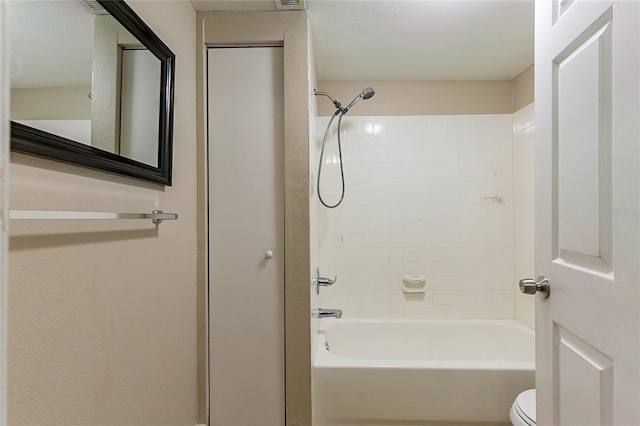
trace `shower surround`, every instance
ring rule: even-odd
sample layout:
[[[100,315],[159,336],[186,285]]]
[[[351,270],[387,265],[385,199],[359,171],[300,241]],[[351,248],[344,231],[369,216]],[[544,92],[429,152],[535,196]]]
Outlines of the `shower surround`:
[[[424,116],[346,116],[342,124],[342,143],[346,191],[344,203],[336,209],[317,208],[320,270],[324,276],[339,275],[336,285],[321,290],[322,307],[342,308],[346,318],[510,318],[515,315],[513,161],[513,114],[486,114],[482,115]],[[334,132],[326,152],[321,185],[324,197],[331,203],[339,198],[340,182],[336,136]],[[406,274],[427,276],[426,293],[402,293],[402,277]],[[326,128],[329,118],[320,116],[317,128],[320,134]]]

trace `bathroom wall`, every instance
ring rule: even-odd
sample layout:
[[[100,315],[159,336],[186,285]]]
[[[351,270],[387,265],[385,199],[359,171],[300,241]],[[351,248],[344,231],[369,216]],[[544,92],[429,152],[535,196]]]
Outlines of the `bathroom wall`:
[[[512,157],[512,114],[408,116],[351,116],[343,120],[343,156],[346,184],[345,202],[339,207],[331,210],[323,207],[318,210],[321,272],[326,276],[338,275],[338,282],[332,287],[322,289],[322,302],[325,308],[341,307],[346,317],[383,318],[469,317],[478,318],[508,318],[514,316],[514,275]],[[332,148],[326,152],[322,181],[323,194],[328,202],[335,202],[339,194],[339,171],[334,138]],[[426,294],[402,294],[402,278],[404,274],[427,275]],[[329,118],[323,116],[318,127],[321,135]]]
[[[513,113],[520,110],[534,101],[534,65],[532,65],[526,69],[512,80],[513,90]]]
[[[499,81],[319,81],[318,90],[330,92],[340,100],[349,101],[366,86],[373,86],[377,93],[371,100],[360,102],[343,122],[345,173],[348,188],[344,204],[333,211],[318,207],[321,266],[323,275],[342,274],[337,285],[322,291],[323,308],[346,306],[345,316],[420,318],[425,317],[514,317],[533,327],[534,301],[521,295],[516,286],[520,278],[533,275],[533,219],[528,210],[533,200],[533,111],[531,106],[533,99],[533,65],[511,80]],[[334,134],[322,180],[329,201],[337,201],[339,185],[338,160]],[[421,295],[401,293],[401,274],[427,274],[427,294]],[[335,110],[330,102],[321,97],[318,101],[320,118],[317,139],[319,148],[328,117]]]
[[[89,97],[91,86],[70,86],[66,87],[11,88],[11,119],[20,123],[86,144],[91,146],[91,101]]]
[[[534,218],[535,174],[534,132],[535,128],[534,111],[534,66],[532,65],[513,79],[513,105],[514,109],[513,120],[513,166],[514,206],[514,223],[515,277],[517,282],[523,278],[535,278],[535,222]],[[535,298],[522,294],[517,290],[515,296],[515,311],[517,319],[531,327],[535,328]]]
[[[523,278],[535,278],[535,222],[534,218],[535,202],[535,166],[534,133],[535,129],[534,116],[534,104],[531,103],[513,114],[513,181],[514,203],[514,243],[515,277],[517,281]],[[515,300],[515,313],[518,320],[534,328],[535,298],[516,291]]]
[[[74,86],[72,87],[15,88],[11,90],[11,120],[18,120],[46,119],[50,120],[66,120],[91,119],[91,101],[88,96],[91,91],[91,86]]]
[[[11,209],[145,212],[158,208],[179,214],[179,220],[165,222],[157,227],[146,221],[11,221],[9,287],[8,424],[196,424],[196,218],[195,53],[195,14],[189,2],[163,2],[127,1],[176,55],[173,186],[169,187],[18,153],[11,154]]]
[[[323,80],[318,82],[317,90],[331,93],[338,100],[347,103],[366,87],[371,86],[376,90],[375,101],[358,103],[358,109],[353,111],[359,115],[380,116],[413,115],[495,114],[512,113],[513,85],[512,80],[452,81],[332,81]],[[330,116],[335,110],[332,103],[325,99],[317,104],[320,116]]]

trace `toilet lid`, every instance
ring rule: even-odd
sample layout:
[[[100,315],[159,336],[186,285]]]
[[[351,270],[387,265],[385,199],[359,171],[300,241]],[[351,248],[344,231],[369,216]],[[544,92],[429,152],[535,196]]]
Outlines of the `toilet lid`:
[[[525,416],[525,420],[529,420],[535,424],[536,420],[536,398],[535,389],[531,389],[520,393],[516,399],[516,406],[521,415]]]

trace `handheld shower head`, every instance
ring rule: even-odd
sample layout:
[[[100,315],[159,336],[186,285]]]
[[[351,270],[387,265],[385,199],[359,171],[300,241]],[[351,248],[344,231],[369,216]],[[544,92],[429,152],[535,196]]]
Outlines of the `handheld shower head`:
[[[376,93],[371,87],[367,87],[344,109],[339,102],[329,94],[325,92],[317,92],[314,90],[316,96],[320,95],[328,97],[333,103],[336,108],[334,115],[330,119],[325,132],[322,144],[318,166],[317,183],[317,193],[320,201],[326,208],[333,208],[337,207],[342,203],[345,193],[345,185],[343,167],[340,132],[341,134],[340,127],[343,116],[361,99],[369,99]],[[338,123],[337,140],[338,152],[340,160],[340,170],[342,186],[342,192],[339,201],[332,205],[326,203],[323,199],[320,189],[320,185],[322,170],[324,153],[328,137],[330,133],[331,125],[336,116],[338,116]]]
[[[374,96],[375,92],[373,88],[369,87],[365,88],[361,94],[363,98],[365,100],[370,98]]]
[[[351,108],[358,102],[362,99],[366,99],[365,100],[369,99],[374,96],[375,92],[373,88],[369,87],[368,87],[362,91],[355,99],[348,104],[346,108],[343,109],[342,114],[346,114],[350,108]]]

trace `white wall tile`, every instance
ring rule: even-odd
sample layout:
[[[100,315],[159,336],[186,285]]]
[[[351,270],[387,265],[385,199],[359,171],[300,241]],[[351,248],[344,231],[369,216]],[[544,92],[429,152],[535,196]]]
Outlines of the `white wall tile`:
[[[535,226],[534,214],[535,192],[534,182],[535,178],[534,131],[534,104],[530,104],[513,114],[513,126],[514,130],[513,147],[513,171],[514,209],[514,244],[515,248],[514,263],[515,282],[523,278],[535,278],[534,262]],[[517,319],[533,328],[535,324],[534,316],[535,312],[535,299],[516,291],[514,308]]]
[[[515,224],[530,226],[531,218],[523,215],[518,223],[514,221],[515,183],[512,174],[512,161],[526,159],[531,151],[524,133],[519,135],[517,153],[513,136],[514,122],[511,114],[496,115],[383,117],[348,117],[343,120],[342,137],[346,186],[345,201],[337,209],[328,210],[318,204],[319,262],[323,276],[338,274],[338,282],[330,288],[322,288],[324,308],[343,308],[345,318],[502,318],[514,315]],[[402,274],[423,274],[427,276],[427,294],[402,294]],[[334,163],[322,174],[322,188],[333,191],[325,196],[332,200],[339,195],[339,170]],[[517,186],[533,187],[526,170],[519,171]],[[328,143],[326,154],[330,164],[337,153],[334,139]],[[323,116],[318,123],[318,147],[329,119]],[[517,127],[523,131],[531,128],[531,120]],[[527,255],[522,247],[519,259]],[[519,236],[518,243],[527,241]],[[518,198],[518,203],[530,199]]]

